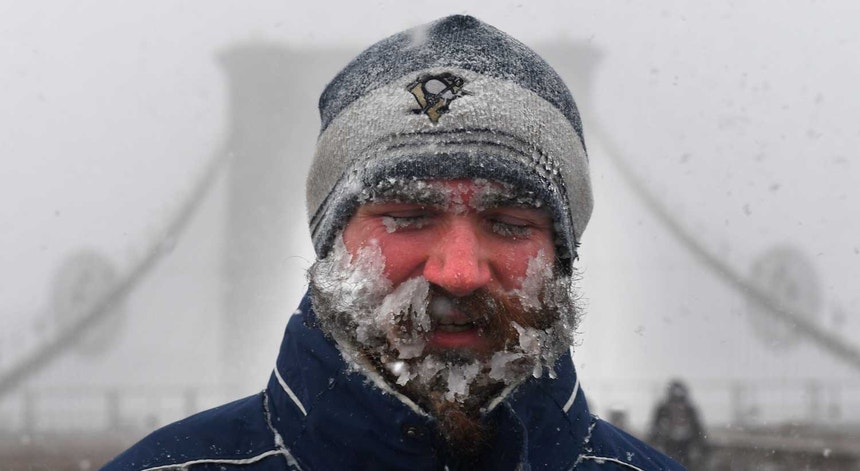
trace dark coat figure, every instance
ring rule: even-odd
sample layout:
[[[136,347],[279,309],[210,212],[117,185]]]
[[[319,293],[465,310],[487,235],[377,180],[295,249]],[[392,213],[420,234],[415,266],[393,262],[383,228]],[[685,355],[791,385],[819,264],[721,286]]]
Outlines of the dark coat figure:
[[[705,457],[707,449],[704,430],[697,411],[690,398],[687,386],[681,380],[674,380],[669,383],[666,396],[656,407],[654,413],[649,434],[649,442],[690,469],[700,469]]]

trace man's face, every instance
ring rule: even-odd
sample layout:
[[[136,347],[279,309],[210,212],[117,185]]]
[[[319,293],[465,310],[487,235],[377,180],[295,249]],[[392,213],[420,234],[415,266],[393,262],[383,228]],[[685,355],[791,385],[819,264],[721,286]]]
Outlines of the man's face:
[[[433,181],[421,188],[419,195],[382,197],[361,206],[343,231],[343,241],[348,251],[354,258],[369,247],[377,247],[385,261],[384,275],[395,290],[405,281],[423,278],[433,287],[436,295],[429,304],[430,329],[426,334],[426,352],[462,351],[481,356],[493,353],[493,346],[487,332],[475,321],[478,313],[465,312],[451,301],[482,292],[497,296],[511,295],[522,289],[530,265],[551,266],[554,256],[552,219],[546,210],[534,206],[535,202],[521,203],[508,200],[500,185],[468,180]]]
[[[335,337],[348,359],[382,376],[387,382],[423,406],[437,412],[451,405],[473,416],[507,386],[513,386],[533,375],[540,376],[571,344],[576,318],[570,279],[556,272],[553,221],[541,202],[509,185],[483,180],[455,180],[433,181],[408,180],[385,182],[368,191],[328,256],[314,264],[310,273],[314,307],[326,332]]]

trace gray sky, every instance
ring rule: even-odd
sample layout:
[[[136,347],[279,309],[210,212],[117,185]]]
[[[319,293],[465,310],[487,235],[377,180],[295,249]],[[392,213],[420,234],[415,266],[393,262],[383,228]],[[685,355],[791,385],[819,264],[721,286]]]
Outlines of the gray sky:
[[[274,41],[296,47],[362,47],[400,30],[451,13],[470,13],[533,46],[561,41],[587,42],[602,52],[592,82],[591,115],[584,116],[586,140],[590,150],[598,192],[594,220],[584,238],[586,277],[603,281],[606,267],[589,265],[588,246],[606,258],[618,257],[619,289],[637,299],[649,299],[649,270],[664,264],[664,298],[688,279],[704,277],[708,292],[731,296],[703,273],[672,273],[672,258],[646,248],[669,237],[634,206],[600,153],[605,150],[599,142],[591,143],[590,126],[601,128],[672,212],[710,248],[746,274],[753,259],[774,245],[791,244],[813,259],[823,290],[822,325],[835,331],[859,325],[860,225],[856,212],[860,194],[860,167],[854,154],[860,146],[860,92],[860,31],[856,26],[860,6],[851,1],[637,2],[533,1],[309,2],[208,0],[145,2],[88,1],[0,2],[0,247],[0,324],[6,332],[25,330],[47,308],[51,277],[63,257],[72,249],[94,245],[121,269],[128,267],[148,248],[221,141],[226,124],[225,82],[215,56],[232,44],[252,40]],[[624,205],[632,221],[613,221],[613,204]],[[644,326],[633,323],[624,329],[635,342]],[[653,348],[655,336],[645,336],[641,348]],[[630,238],[642,241],[642,251],[630,249]],[[820,357],[802,349],[798,354],[819,362]],[[310,107],[295,112],[317,120]],[[677,254],[679,268],[694,264]],[[594,293],[593,306],[602,307],[601,293]],[[296,203],[303,204],[303,192],[296,190]],[[613,284],[594,280],[595,289]],[[728,311],[743,305],[736,298]],[[703,300],[678,301],[694,306]],[[615,242],[629,248],[612,250]]]

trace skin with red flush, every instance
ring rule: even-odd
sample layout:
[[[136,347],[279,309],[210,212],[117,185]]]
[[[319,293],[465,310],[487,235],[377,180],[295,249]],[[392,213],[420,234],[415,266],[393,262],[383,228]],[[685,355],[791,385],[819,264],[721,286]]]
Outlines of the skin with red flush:
[[[551,260],[554,256],[552,219],[546,210],[526,205],[502,204],[485,204],[477,201],[491,183],[473,180],[429,181],[431,188],[446,196],[447,204],[430,204],[418,201],[391,200],[371,201],[359,207],[344,229],[343,238],[347,250],[353,255],[369,244],[377,244],[385,258],[385,274],[395,288],[404,281],[421,276],[453,298],[461,297],[482,289],[501,294],[520,288],[530,262],[541,253]],[[492,353],[480,329],[474,326],[466,313],[460,312],[440,298],[431,308],[435,328],[428,340],[428,352],[450,349],[467,349],[479,354]]]

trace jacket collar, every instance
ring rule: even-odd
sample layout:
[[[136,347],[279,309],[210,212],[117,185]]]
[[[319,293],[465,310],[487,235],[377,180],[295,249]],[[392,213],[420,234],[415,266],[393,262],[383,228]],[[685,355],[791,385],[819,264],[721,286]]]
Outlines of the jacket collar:
[[[285,444],[300,461],[314,460],[327,452],[324,448],[330,443],[342,444],[337,454],[344,463],[325,462],[333,470],[336,466],[366,468],[404,465],[418,469],[441,469],[444,462],[453,470],[457,467],[444,452],[445,446],[436,435],[434,420],[408,401],[378,387],[363,374],[350,369],[335,344],[317,327],[309,296],[305,295],[299,307],[288,323],[275,369],[268,385],[272,424]],[[512,469],[520,463],[537,468],[557,468],[570,467],[588,438],[591,417],[568,351],[555,365],[556,378],[532,378],[515,388],[489,412],[487,418],[497,430],[493,452],[483,460],[479,469]],[[371,455],[386,462],[367,462]],[[361,450],[370,450],[369,454],[363,455]],[[345,452],[343,444],[350,444]]]

